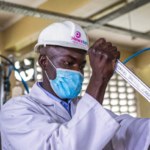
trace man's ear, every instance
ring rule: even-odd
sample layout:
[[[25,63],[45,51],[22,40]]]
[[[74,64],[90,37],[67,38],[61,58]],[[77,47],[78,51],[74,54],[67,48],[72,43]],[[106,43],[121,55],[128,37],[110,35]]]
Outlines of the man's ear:
[[[39,64],[43,70],[47,70],[47,66],[48,64],[47,59],[45,55],[40,55],[38,61]]]

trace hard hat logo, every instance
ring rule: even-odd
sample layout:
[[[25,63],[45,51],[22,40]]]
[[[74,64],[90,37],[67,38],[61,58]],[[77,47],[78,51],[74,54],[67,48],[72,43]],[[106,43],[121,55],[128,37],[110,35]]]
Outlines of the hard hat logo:
[[[76,31],[76,35],[74,35],[78,38],[82,37],[81,36],[81,33],[78,31]]]
[[[87,46],[87,42],[86,42],[83,40],[77,39],[79,38],[71,37],[72,42],[79,44],[83,46]]]

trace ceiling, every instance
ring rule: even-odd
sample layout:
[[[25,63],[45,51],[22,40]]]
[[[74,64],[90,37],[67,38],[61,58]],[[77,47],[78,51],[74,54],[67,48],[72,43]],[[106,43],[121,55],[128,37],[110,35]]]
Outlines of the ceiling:
[[[110,25],[123,28],[132,30],[144,33],[146,33],[150,32],[150,21],[149,17],[150,13],[150,3],[147,4],[131,12],[113,20],[107,23]],[[147,40],[139,38],[132,38],[132,33],[131,31],[131,36],[122,35],[115,33],[110,32],[99,29],[94,29],[88,32],[89,39],[90,37],[91,41],[94,41],[101,37],[104,37],[115,44],[119,45],[125,49],[134,50],[138,50],[146,46],[150,46],[150,42]],[[72,15],[79,16],[84,18],[88,17],[97,12],[99,12],[104,9],[105,9],[118,2],[121,2],[121,0],[93,0],[87,4],[71,13]],[[128,0],[128,2],[134,1],[132,0]]]
[[[71,13],[71,15],[72,15],[84,18],[90,17],[92,15],[102,10],[103,10],[108,7],[120,1],[123,1],[121,0],[93,0],[91,1],[82,7],[78,9]]]
[[[150,11],[150,3],[147,4],[131,12],[113,20],[107,23],[110,25],[123,28],[132,30],[144,33],[146,33],[150,32],[150,21],[149,17]],[[104,37],[111,41],[115,44],[128,48],[132,50],[136,50],[145,46],[145,45],[149,45],[149,41],[139,38],[132,38],[132,33],[131,31],[131,36],[122,35],[115,33],[110,32],[99,29],[94,29],[90,31],[89,30],[88,34],[91,41],[94,41],[101,37]],[[90,17],[94,14],[100,12],[104,13],[103,12],[103,10],[111,11],[111,6],[113,6],[116,4],[126,4],[126,0],[92,0],[87,3],[78,9],[70,13],[70,15],[77,16],[82,18],[86,18]],[[4,30],[23,17],[22,15],[15,14],[7,12],[1,11],[0,12],[0,30]],[[29,6],[32,7],[37,7],[44,3],[47,0],[4,0],[8,2]],[[132,0],[128,0],[128,2],[134,1]]]
[[[148,3],[148,4],[141,7],[135,10],[130,13],[124,15],[114,20],[109,22],[109,24],[124,28],[129,29],[134,29],[134,31],[142,32],[145,33],[150,31],[150,3]],[[130,24],[131,21],[131,26]],[[130,19],[130,23],[129,21]]]
[[[150,3],[147,4],[131,12],[113,20],[108,23],[108,24],[128,29],[132,29],[132,28],[136,31],[142,32],[144,33],[150,31],[150,18],[149,20],[150,12]],[[80,17],[87,18],[94,14],[107,8],[118,2],[125,1],[123,0],[94,0],[92,1],[80,8],[71,13],[71,15],[77,16]],[[128,1],[129,2],[134,1],[132,0]],[[130,24],[131,21],[131,26]]]
[[[0,30],[3,30],[7,28],[19,20],[23,17],[25,16],[17,14],[16,14],[4,11],[1,11],[0,9]],[[5,2],[9,2],[22,5],[33,7],[35,8],[39,6],[48,0],[5,0]]]
[[[110,41],[114,44],[112,45],[116,45],[120,47],[122,49],[120,50],[135,51],[140,50],[146,46],[150,46],[150,42],[149,41],[144,39],[136,38],[135,39],[130,36],[118,34],[111,32],[106,31],[98,29],[94,29],[88,32],[88,36],[91,40],[91,44],[92,44],[94,40],[95,41],[101,37],[105,37],[107,41]]]

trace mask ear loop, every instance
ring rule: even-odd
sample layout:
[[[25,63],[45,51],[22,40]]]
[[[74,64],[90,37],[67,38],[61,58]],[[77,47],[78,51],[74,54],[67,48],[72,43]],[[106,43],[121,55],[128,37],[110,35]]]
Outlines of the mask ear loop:
[[[60,99],[62,97],[59,97],[59,96],[55,91],[53,88],[52,83],[51,85],[51,80],[50,80],[48,75],[45,69],[45,73],[48,79],[53,90]],[[49,61],[56,70],[57,70],[53,63],[50,61],[50,59],[46,56]]]
[[[55,69],[56,69],[56,68],[53,63],[52,63],[48,57],[49,56],[46,56],[49,61]],[[49,81],[50,81],[49,77],[45,69],[45,73]]]
[[[49,61],[55,69],[56,69],[56,68],[53,63],[52,63],[48,57],[49,56],[46,56]],[[49,81],[50,81],[49,77],[45,69],[45,73]]]
[[[51,85],[51,80],[50,80],[48,75],[45,69],[45,73],[48,79],[51,86],[51,87],[55,93],[60,99],[62,97],[59,97],[59,96],[55,91],[53,88],[52,83]]]
[[[45,73],[50,83],[50,80],[46,71],[45,69]]]
[[[53,63],[52,63],[48,57],[49,56],[46,56],[49,61],[55,69],[56,69],[56,68]],[[45,73],[49,81],[50,81],[49,77],[45,69]]]
[[[47,57],[49,56],[46,56],[49,61],[55,69],[56,69],[56,68],[49,58]]]
[[[51,81],[47,73],[46,70],[44,71],[47,77],[48,80],[49,80],[49,83],[50,83],[51,87],[53,86],[51,85]],[[56,69],[56,67],[53,65],[53,63],[50,61],[50,59],[46,56],[50,63],[52,64],[52,66]],[[53,90],[56,93],[55,91]],[[53,88],[52,89],[53,89]]]

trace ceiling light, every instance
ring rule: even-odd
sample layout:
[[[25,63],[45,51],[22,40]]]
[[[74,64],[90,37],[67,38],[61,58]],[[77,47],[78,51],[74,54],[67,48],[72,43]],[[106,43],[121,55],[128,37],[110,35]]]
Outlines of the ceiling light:
[[[95,15],[90,18],[90,20],[96,20],[103,17],[103,16],[107,16],[105,15],[109,14],[114,11],[126,5],[126,2],[122,2],[118,4],[108,8],[109,9],[106,9]]]
[[[36,13],[35,12],[34,17],[40,18],[42,16],[38,13]]]

